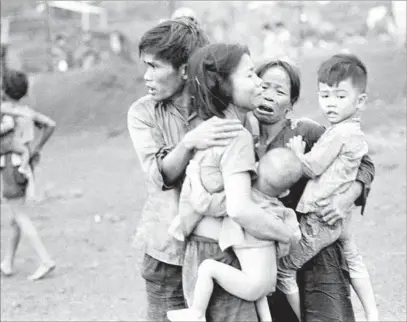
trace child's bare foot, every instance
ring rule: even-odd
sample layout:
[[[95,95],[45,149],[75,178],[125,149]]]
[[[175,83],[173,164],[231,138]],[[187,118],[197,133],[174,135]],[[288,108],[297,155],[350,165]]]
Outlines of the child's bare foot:
[[[11,265],[5,262],[2,262],[0,266],[1,272],[4,276],[9,277],[7,276],[11,276],[15,273],[14,272]]]
[[[56,266],[55,262],[51,261],[52,262],[45,263],[41,263],[40,265],[34,273],[28,277],[28,279],[34,281],[39,280],[43,278],[54,270]]]
[[[206,319],[204,315],[200,314],[195,310],[190,308],[187,309],[173,310],[167,312],[167,316],[170,321],[179,322],[190,322],[197,321],[201,322],[202,321],[206,321]]]
[[[374,311],[376,312],[370,312],[365,314],[366,316],[366,321],[379,321],[379,316],[378,311]]]
[[[27,176],[29,176],[30,172],[30,170],[29,165],[25,165],[23,164],[19,166],[18,171],[19,172],[24,175]]]

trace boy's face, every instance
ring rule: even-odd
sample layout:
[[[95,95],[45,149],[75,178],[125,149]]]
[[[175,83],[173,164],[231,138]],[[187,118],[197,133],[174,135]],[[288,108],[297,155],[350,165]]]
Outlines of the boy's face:
[[[162,101],[172,97],[182,91],[186,80],[185,67],[180,67],[179,69],[175,69],[171,64],[162,60],[156,58],[155,55],[148,53],[142,53],[142,59],[146,66],[146,71],[144,75],[145,84],[148,90],[149,95],[156,101]]]
[[[338,85],[330,86],[324,83],[319,83],[319,90],[318,94],[319,98],[319,105],[328,121],[332,124],[336,124],[350,118],[355,115],[357,111],[362,109],[365,103],[367,97],[366,94],[362,93],[353,85],[351,79],[341,81]]]

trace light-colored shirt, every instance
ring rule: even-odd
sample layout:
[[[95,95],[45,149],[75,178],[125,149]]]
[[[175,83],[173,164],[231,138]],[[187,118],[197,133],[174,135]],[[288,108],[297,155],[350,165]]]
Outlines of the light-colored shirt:
[[[191,188],[189,177],[187,176],[183,184],[179,204],[179,214],[175,219],[169,230],[173,236],[181,240],[190,235],[203,217],[202,214],[214,217],[221,217],[226,216],[224,186],[224,178],[235,173],[246,172],[250,172],[254,178],[256,174],[256,170],[254,149],[252,136],[248,130],[245,129],[225,147],[214,147],[203,150],[197,151],[193,158],[200,166],[201,181],[203,186],[209,194],[198,197],[193,207],[190,202]],[[226,118],[237,118],[237,115],[232,106],[224,112]],[[216,206],[210,207],[211,204]]]
[[[161,170],[161,161],[182,139],[191,127],[190,122],[194,119],[195,115],[186,118],[180,110],[172,103],[157,103],[148,95],[132,104],[128,112],[128,129],[143,171],[147,178],[147,185],[148,197],[142,212],[142,218],[133,242],[136,246],[141,244],[145,252],[156,259],[172,265],[182,265],[185,247],[185,243],[176,240],[167,232],[172,221],[178,212],[178,204],[182,179],[172,187],[168,187],[164,182]]]
[[[14,125],[14,131],[13,133],[14,139],[19,141],[25,144],[30,142],[34,139],[35,131],[35,124],[31,118],[19,116],[13,117],[9,115],[4,115],[2,118],[2,122],[10,122],[10,117]],[[13,153],[11,161],[13,166],[17,166],[21,164],[21,158],[19,154]],[[28,106],[24,105],[19,105],[18,108],[19,110],[24,111],[31,114],[33,110]],[[5,167],[5,157],[3,154],[0,158],[0,167]],[[8,104],[12,105],[17,103],[7,102],[3,102],[1,104]]]
[[[359,119],[355,118],[333,125],[326,130],[308,153],[299,156],[302,163],[305,174],[312,179],[308,182],[297,206],[296,210],[302,213],[318,212],[319,208],[316,202],[322,199],[345,192],[352,184],[356,179],[362,158],[368,151],[368,145],[361,129]]]

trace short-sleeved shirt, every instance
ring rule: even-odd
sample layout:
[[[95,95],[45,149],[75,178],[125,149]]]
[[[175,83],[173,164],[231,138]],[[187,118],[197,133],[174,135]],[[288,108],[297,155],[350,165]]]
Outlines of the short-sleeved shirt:
[[[346,272],[347,266],[340,243],[337,242],[323,250],[300,269],[297,274],[302,297],[301,301],[303,305],[303,320],[308,322],[315,321],[354,321],[354,316],[350,299],[349,276]],[[325,130],[323,126],[309,119],[291,120],[287,119],[281,131],[264,147],[259,145],[259,132],[257,119],[252,119],[253,124],[249,124],[255,140],[256,150],[261,153],[279,147],[285,147],[290,138],[300,134],[306,143],[306,152],[310,151],[312,147],[318,140]],[[269,299],[273,321],[284,322],[298,321],[287,301],[286,296],[277,291]],[[369,192],[374,173],[374,166],[370,159],[365,156],[362,162],[363,166],[358,173],[358,180],[364,183],[364,190],[362,196],[357,200],[357,204],[364,206]],[[295,209],[309,179],[304,177],[290,189],[290,194],[282,200],[285,206]]]
[[[260,144],[260,138],[259,123],[252,113],[248,113],[246,126],[253,135],[256,151],[256,156],[259,160],[264,154],[264,153],[274,148],[285,147],[292,137],[300,135],[306,143],[305,152],[307,154],[325,131],[324,127],[311,119],[305,118],[294,120],[286,119],[280,132],[270,141],[265,145]],[[365,208],[367,198],[369,194],[375,171],[374,165],[369,156],[365,155],[362,160],[356,179],[363,184],[363,190],[361,195],[355,202],[355,206],[361,206],[362,215]],[[291,187],[289,195],[281,199],[284,205],[295,210],[309,179],[303,176],[298,182]]]
[[[217,193],[224,190],[224,178],[234,173],[249,172],[254,179],[256,175],[256,169],[254,149],[252,136],[248,130],[244,129],[225,147],[212,147],[204,150],[200,150],[196,152],[193,158],[200,165],[201,181],[204,188],[210,193]],[[190,182],[187,176],[182,187],[179,205],[179,214],[180,218],[174,220],[180,220],[182,233],[185,237],[191,234],[196,225],[203,217],[194,211],[189,203],[189,196],[191,192]],[[224,113],[226,118],[238,118],[235,107],[231,106]],[[207,215],[217,217],[225,215],[225,212],[216,211],[215,213],[207,213]],[[218,207],[224,209],[224,204],[223,207]]]
[[[330,126],[322,135],[309,152],[300,156],[304,171],[307,176],[311,178],[308,182],[297,206],[297,211],[304,213],[317,212],[320,208],[316,202],[323,199],[346,192],[356,179],[360,164],[363,156],[367,154],[368,150],[368,145],[361,129],[359,119],[355,118]]]
[[[34,139],[35,131],[35,125],[32,119],[24,117],[11,117],[13,121],[14,125],[13,136],[13,140],[17,140],[25,144],[30,142]],[[19,154],[13,153],[11,157],[11,161],[14,166],[17,166],[21,164],[21,158]],[[19,105],[18,109],[26,112],[31,114],[32,110],[29,106],[23,105]],[[3,167],[5,166],[5,157],[3,154],[0,158],[0,166]],[[10,115],[4,115],[5,122],[10,122]],[[0,104],[13,104],[17,104],[10,102],[3,102]]]

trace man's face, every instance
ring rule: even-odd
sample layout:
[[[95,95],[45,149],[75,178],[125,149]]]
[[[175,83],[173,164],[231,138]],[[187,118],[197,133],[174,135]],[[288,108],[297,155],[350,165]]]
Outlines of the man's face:
[[[181,92],[184,86],[185,82],[181,68],[177,70],[169,63],[156,58],[154,54],[144,53],[142,55],[142,59],[146,66],[146,71],[144,75],[145,84],[148,90],[149,95],[156,101],[162,101],[168,99]]]
[[[357,111],[363,107],[366,99],[366,94],[361,94],[353,85],[350,79],[347,79],[336,85],[330,86],[327,84],[319,83],[319,104],[322,111],[327,119],[331,124],[335,124],[350,118],[355,115]]]
[[[256,74],[254,71],[254,65],[249,55],[245,53],[242,57],[234,72],[230,75],[230,79],[232,84],[233,91],[232,95],[234,104],[240,108],[249,111],[255,109],[257,105],[256,103],[261,99],[262,87],[261,88],[262,81]]]
[[[285,70],[279,66],[275,66],[268,69],[262,76],[263,82],[263,99],[261,104],[254,112],[255,117],[259,120],[260,123],[267,124],[274,124],[284,119],[288,111],[292,108],[291,99],[291,85],[289,76]]]

